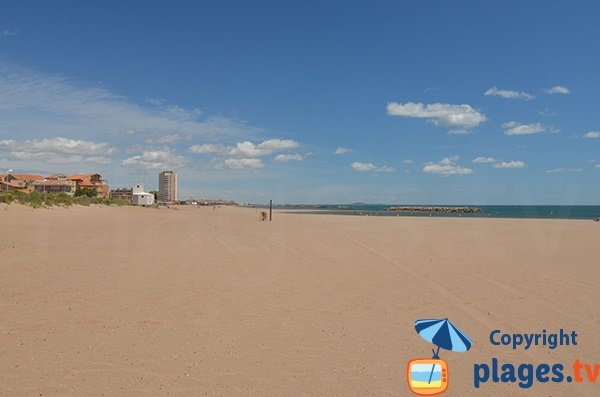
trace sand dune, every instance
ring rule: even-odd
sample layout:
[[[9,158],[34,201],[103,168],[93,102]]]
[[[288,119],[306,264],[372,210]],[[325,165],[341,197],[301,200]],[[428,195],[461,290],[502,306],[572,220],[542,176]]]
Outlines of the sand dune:
[[[600,308],[597,295],[600,278],[600,225],[588,221],[431,218],[360,217],[275,213],[274,222],[259,222],[255,209],[183,207],[168,209],[85,207],[35,210],[14,205],[0,207],[0,393],[9,396],[150,396],[154,395],[199,396],[410,396],[406,383],[406,363],[412,358],[431,356],[431,347],[414,332],[413,323],[418,318],[448,317],[474,339],[473,349],[466,353],[441,352],[451,368],[449,396],[479,395],[492,396],[596,396],[600,384],[535,384],[531,390],[520,389],[516,384],[485,384],[478,391],[473,388],[473,365],[495,357],[514,363],[570,363],[575,359],[600,362]],[[525,351],[493,346],[487,341],[490,331],[497,328],[507,332],[538,332],[563,328],[579,332],[580,346],[550,350],[540,347]]]

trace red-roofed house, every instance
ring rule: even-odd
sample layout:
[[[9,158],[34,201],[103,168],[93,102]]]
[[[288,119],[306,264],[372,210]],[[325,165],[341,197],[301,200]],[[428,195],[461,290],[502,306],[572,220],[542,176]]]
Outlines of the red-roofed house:
[[[76,182],[65,178],[58,178],[52,179],[49,177],[43,180],[38,180],[31,183],[33,190],[37,192],[48,193],[65,193],[69,195],[73,196],[76,191]]]
[[[68,177],[67,179],[76,182],[77,189],[84,188],[95,188],[97,192],[98,197],[109,198],[109,186],[100,174],[76,174]]]
[[[43,180],[44,178],[43,176],[30,174],[11,174],[7,174],[1,175],[0,188],[4,191],[20,191],[26,193],[31,192],[30,186],[34,181]]]

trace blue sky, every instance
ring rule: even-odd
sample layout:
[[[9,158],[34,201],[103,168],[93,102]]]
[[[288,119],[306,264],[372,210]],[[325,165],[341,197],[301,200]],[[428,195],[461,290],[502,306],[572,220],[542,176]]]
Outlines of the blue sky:
[[[599,5],[592,1],[567,2],[503,1],[259,2],[226,1],[214,2],[51,2],[5,1],[0,4],[0,169],[42,173],[101,172],[114,188],[144,181],[148,188],[156,188],[158,171],[171,168],[179,172],[181,195],[263,202],[272,197],[276,202],[339,203],[343,202],[465,204],[597,204],[600,196],[600,73],[600,54],[597,50]]]

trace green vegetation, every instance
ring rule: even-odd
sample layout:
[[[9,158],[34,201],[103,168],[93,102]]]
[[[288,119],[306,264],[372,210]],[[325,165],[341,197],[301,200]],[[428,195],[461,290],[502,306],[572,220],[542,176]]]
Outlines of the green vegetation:
[[[89,187],[85,187],[77,189],[74,195],[76,197],[88,197],[93,198],[97,196],[97,192],[95,188]]]
[[[9,191],[7,192],[0,192],[0,203],[5,203],[9,204],[13,202],[31,206],[31,207],[36,208],[58,206],[65,206],[79,205],[88,206],[93,204],[106,205],[113,205],[122,206],[131,204],[129,201],[117,198],[103,198],[91,197],[85,194],[74,197],[63,193],[48,193],[34,192],[27,194],[20,192]]]

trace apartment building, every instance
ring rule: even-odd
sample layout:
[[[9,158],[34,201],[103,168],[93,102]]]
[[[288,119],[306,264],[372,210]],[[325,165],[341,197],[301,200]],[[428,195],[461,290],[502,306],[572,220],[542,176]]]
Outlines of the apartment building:
[[[159,173],[159,201],[166,202],[174,202],[178,201],[178,178],[176,172],[169,170]]]

